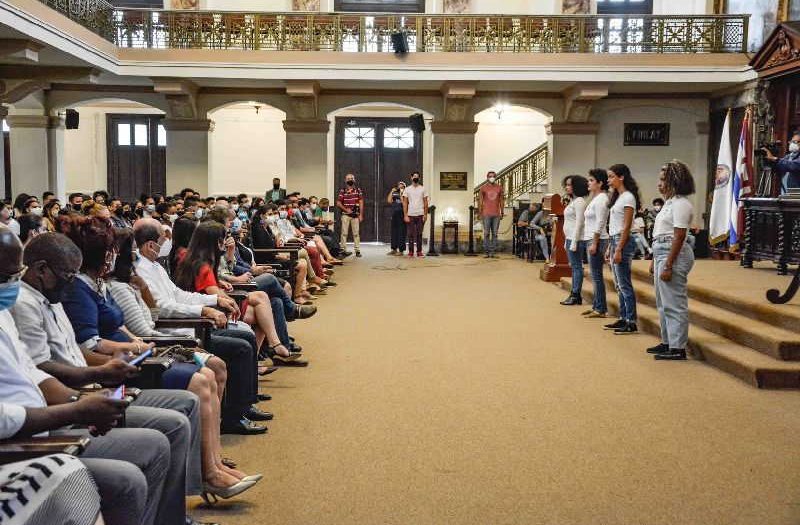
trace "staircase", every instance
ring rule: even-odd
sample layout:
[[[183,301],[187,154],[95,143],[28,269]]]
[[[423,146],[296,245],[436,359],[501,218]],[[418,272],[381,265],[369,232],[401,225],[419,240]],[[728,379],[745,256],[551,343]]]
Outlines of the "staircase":
[[[780,309],[755,299],[749,300],[725,294],[716,287],[693,284],[690,276],[689,295],[690,324],[688,352],[695,358],[699,359],[758,388],[771,389],[800,389],[800,312],[788,309]],[[634,264],[632,273],[636,295],[639,330],[659,336],[660,328],[652,277],[648,274],[647,264]],[[618,310],[618,299],[610,273],[605,269],[607,297],[610,312],[616,314]],[[593,293],[591,279],[584,279],[583,298],[591,304]],[[570,279],[563,278],[559,284],[568,291],[571,284]]]
[[[505,202],[507,207],[525,195],[531,193],[538,184],[547,184],[549,177],[548,155],[549,153],[547,141],[497,173],[497,182],[503,186]],[[488,182],[484,181],[474,188],[474,206],[477,211],[481,187]]]

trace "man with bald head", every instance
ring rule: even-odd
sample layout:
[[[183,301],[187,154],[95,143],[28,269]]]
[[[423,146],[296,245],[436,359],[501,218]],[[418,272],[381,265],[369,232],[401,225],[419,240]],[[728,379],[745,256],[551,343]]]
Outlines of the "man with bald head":
[[[60,233],[44,233],[31,240],[25,248],[24,260],[27,270],[22,280],[18,299],[10,311],[28,356],[39,369],[55,377],[68,386],[76,388],[93,383],[115,387],[137,373],[138,369],[117,358],[113,358],[88,350],[84,351],[77,344],[73,328],[61,304],[63,291],[75,278],[82,264],[82,253],[70,239]],[[172,496],[163,499],[164,505],[158,516],[168,522],[182,522],[185,518],[184,494],[197,495],[202,491],[202,480],[200,456],[200,436],[199,401],[193,393],[182,390],[147,389],[134,401],[126,417],[128,427],[151,428],[161,432],[170,440],[171,456],[171,470],[178,473],[166,480],[163,492]]]
[[[157,261],[161,247],[166,238],[159,222],[151,219],[141,219],[135,223],[133,231],[140,257],[136,263],[136,272],[145,280],[158,307],[160,316],[167,318],[186,318],[207,317],[215,322],[217,329],[212,332],[209,351],[224,360],[228,369],[228,379],[222,412],[222,432],[232,434],[258,434],[266,432],[266,427],[255,424],[250,418],[261,418],[263,413],[252,405],[258,402],[258,350],[254,333],[242,330],[226,329],[227,317],[218,307],[228,312],[238,312],[238,306],[229,297],[189,292],[178,288],[170,279],[165,270]]]

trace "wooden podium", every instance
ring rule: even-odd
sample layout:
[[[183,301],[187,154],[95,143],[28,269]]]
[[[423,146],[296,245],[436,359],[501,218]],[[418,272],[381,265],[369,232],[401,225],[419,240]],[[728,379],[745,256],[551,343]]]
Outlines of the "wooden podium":
[[[564,209],[565,207],[559,194],[547,194],[544,199],[543,208],[548,213],[552,224],[551,237],[551,252],[550,261],[543,266],[540,271],[540,277],[543,281],[552,282],[557,282],[563,277],[571,276],[571,272],[565,247],[565,237],[563,229]]]

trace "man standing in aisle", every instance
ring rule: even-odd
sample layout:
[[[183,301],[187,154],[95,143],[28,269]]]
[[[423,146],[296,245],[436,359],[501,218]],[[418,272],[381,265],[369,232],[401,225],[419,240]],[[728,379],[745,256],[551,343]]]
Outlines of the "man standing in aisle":
[[[286,189],[281,188],[281,179],[277,177],[273,179],[273,187],[271,190],[267,190],[265,195],[265,199],[267,203],[276,203],[282,201],[286,199],[287,193]]]
[[[487,174],[487,183],[481,186],[480,193],[478,213],[483,222],[483,241],[485,257],[489,258],[495,256],[497,245],[497,236],[500,222],[504,215],[504,198],[502,185],[496,183],[496,172],[490,170]]]
[[[364,195],[362,190],[355,183],[355,177],[352,173],[348,173],[345,177],[345,182],[346,186],[339,191],[336,205],[341,211],[341,236],[340,245],[343,250],[346,250],[347,237],[352,226],[355,253],[356,257],[361,257],[360,246],[360,223],[363,219],[364,207]]]
[[[414,172],[411,177],[412,185],[406,188],[402,198],[404,215],[404,220],[408,225],[408,257],[414,257],[416,243],[416,257],[423,257],[422,238],[424,225],[427,219],[429,200],[429,196],[426,189],[421,183],[421,178],[419,172]]]

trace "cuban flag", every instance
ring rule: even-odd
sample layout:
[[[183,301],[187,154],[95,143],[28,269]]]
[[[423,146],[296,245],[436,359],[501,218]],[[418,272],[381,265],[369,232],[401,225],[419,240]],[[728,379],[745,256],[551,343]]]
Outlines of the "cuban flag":
[[[729,241],[729,248],[732,252],[738,249],[738,245],[744,233],[744,204],[742,200],[750,195],[752,191],[752,166],[751,162],[752,142],[752,136],[750,132],[751,112],[749,107],[745,114],[739,140],[737,157],[732,178]]]

